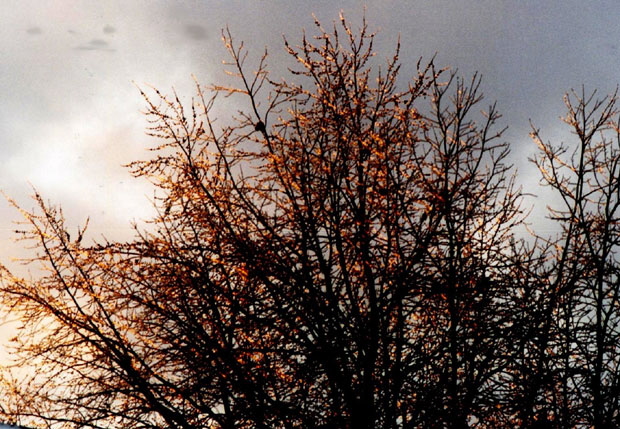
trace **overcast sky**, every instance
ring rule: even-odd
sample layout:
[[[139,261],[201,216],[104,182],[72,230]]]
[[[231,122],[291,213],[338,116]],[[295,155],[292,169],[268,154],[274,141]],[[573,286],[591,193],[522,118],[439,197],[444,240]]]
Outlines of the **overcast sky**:
[[[146,122],[140,111],[144,105],[136,87],[152,85],[166,92],[174,86],[181,95],[193,96],[192,73],[204,84],[222,79],[221,61],[226,58],[220,40],[220,31],[225,25],[259,55],[266,45],[274,54],[282,48],[282,34],[296,42],[303,28],[313,31],[312,13],[328,26],[342,10],[352,23],[358,23],[365,5],[368,24],[378,32],[378,54],[388,57],[400,35],[402,44],[403,78],[413,74],[416,59],[436,54],[439,64],[456,68],[466,77],[479,70],[483,77],[483,89],[489,102],[497,100],[517,164],[528,192],[536,192],[536,180],[525,161],[535,147],[528,137],[530,118],[549,139],[561,136],[559,116],[563,114],[562,94],[574,87],[598,88],[604,93],[613,90],[620,80],[620,1],[559,0],[486,0],[322,1],[109,0],[101,1],[54,0],[1,0],[0,11],[0,188],[26,207],[33,206],[27,198],[33,185],[48,199],[63,206],[68,219],[76,224],[90,215],[93,231],[115,238],[127,233],[130,220],[149,217],[150,187],[131,179],[123,164],[142,157],[150,142],[144,134]],[[4,201],[0,201],[0,258],[5,262],[19,251],[9,240],[17,214]]]

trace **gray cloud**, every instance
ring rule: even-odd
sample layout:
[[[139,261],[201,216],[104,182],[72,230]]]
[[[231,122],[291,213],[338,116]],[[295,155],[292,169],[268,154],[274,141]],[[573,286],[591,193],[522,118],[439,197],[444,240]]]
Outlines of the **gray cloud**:
[[[78,46],[74,49],[79,50],[87,50],[108,51],[112,52],[116,50],[111,48],[110,48],[108,42],[102,39],[93,39],[85,45]]]
[[[106,47],[108,46],[108,42],[104,40],[100,39],[92,39],[89,43],[89,45],[97,47]]]
[[[225,80],[220,62],[227,57],[219,39],[219,30],[228,25],[237,42],[243,41],[250,50],[249,67],[267,45],[275,79],[285,75],[291,60],[282,51],[282,34],[294,45],[298,43],[304,28],[310,38],[315,32],[312,16],[313,12],[328,30],[337,19],[341,9],[356,30],[364,13],[359,0],[304,2],[300,0],[261,2],[230,0],[226,2],[150,0],[105,0],[111,5],[103,18],[98,3],[56,0],[53,6],[42,6],[40,0],[0,0],[0,12],[9,37],[0,38],[0,49],[3,53],[0,108],[0,139],[5,167],[0,174],[0,187],[27,204],[28,187],[20,185],[29,181],[44,191],[45,196],[68,207],[81,218],[93,214],[92,226],[105,228],[113,215],[116,225],[134,217],[136,201],[145,201],[145,192],[113,189],[125,170],[111,168],[144,156],[143,149],[153,142],[143,139],[144,119],[138,112],[144,106],[132,83],[153,85],[166,93],[173,85],[182,97],[193,95],[192,72],[204,84]],[[620,27],[616,25],[620,4],[615,0],[602,0],[597,7],[584,7],[582,0],[523,0],[519,2],[488,0],[392,0],[388,2],[368,2],[366,17],[371,31],[379,32],[375,43],[377,64],[392,54],[398,36],[401,40],[402,84],[415,73],[415,63],[421,55],[428,60],[437,52],[437,65],[458,67],[460,75],[469,76],[477,69],[483,76],[482,88],[489,104],[497,99],[503,125],[511,125],[505,138],[513,144],[513,157],[522,178],[531,178],[532,187],[525,190],[537,193],[537,176],[525,162],[533,147],[528,137],[530,117],[548,139],[565,138],[559,116],[563,114],[562,93],[585,82],[587,90],[600,87],[602,93],[614,88],[618,80]],[[77,144],[82,145],[81,152],[94,154],[86,169],[83,159],[72,164],[62,158],[50,168],[50,164],[60,153],[77,160]],[[106,190],[102,197],[84,200],[103,184]],[[109,216],[97,220],[96,213],[104,209]],[[10,254],[8,247],[0,250],[6,260]],[[229,111],[218,110],[219,117],[226,118]],[[66,179],[61,173],[76,173]],[[231,111],[244,106],[229,105]],[[76,131],[83,137],[71,139]],[[120,123],[127,127],[118,132]],[[112,55],[97,53],[117,51]]]
[[[185,34],[191,39],[196,40],[203,40],[207,39],[208,36],[205,27],[204,27],[200,25],[195,25],[191,24],[193,25],[186,25],[184,29],[185,30]]]

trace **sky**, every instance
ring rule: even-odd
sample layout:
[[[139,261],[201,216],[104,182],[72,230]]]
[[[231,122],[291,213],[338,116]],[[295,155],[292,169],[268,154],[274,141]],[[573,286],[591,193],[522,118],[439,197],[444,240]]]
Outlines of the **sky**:
[[[405,1],[261,0],[250,1],[182,0],[1,0],[0,5],[0,189],[27,209],[35,205],[29,198],[35,188],[49,201],[62,205],[70,227],[75,228],[90,216],[91,234],[120,240],[131,235],[130,221],[147,219],[153,213],[149,201],[153,191],[146,183],[133,179],[122,165],[144,157],[154,142],[145,135],[146,121],[138,88],[153,86],[167,93],[174,89],[186,100],[194,94],[193,75],[203,84],[217,83],[224,78],[222,62],[227,57],[221,42],[221,31],[225,26],[257,56],[268,46],[275,62],[282,58],[283,37],[298,42],[304,29],[313,34],[313,15],[329,27],[341,11],[356,27],[365,12],[370,29],[377,32],[377,54],[389,58],[399,37],[402,45],[402,78],[414,75],[417,59],[435,56],[437,64],[454,68],[465,78],[479,71],[487,103],[495,102],[503,116],[500,125],[510,126],[504,138],[512,144],[513,159],[525,192],[539,193],[538,176],[526,159],[536,150],[529,136],[531,120],[548,140],[567,138],[559,118],[564,113],[563,94],[573,88],[598,89],[602,95],[613,90],[620,81],[620,1],[561,0],[409,0]],[[0,261],[12,268],[12,257],[25,255],[21,247],[11,241],[18,214],[7,202],[0,198]],[[540,199],[532,202],[538,207],[545,205]]]

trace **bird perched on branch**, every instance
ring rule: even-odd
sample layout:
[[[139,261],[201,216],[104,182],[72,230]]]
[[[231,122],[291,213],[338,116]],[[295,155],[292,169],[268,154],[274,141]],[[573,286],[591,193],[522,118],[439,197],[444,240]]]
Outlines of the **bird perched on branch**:
[[[255,131],[262,132],[260,133],[264,133],[266,132],[266,128],[265,124],[261,121],[260,120],[256,123],[255,127]]]

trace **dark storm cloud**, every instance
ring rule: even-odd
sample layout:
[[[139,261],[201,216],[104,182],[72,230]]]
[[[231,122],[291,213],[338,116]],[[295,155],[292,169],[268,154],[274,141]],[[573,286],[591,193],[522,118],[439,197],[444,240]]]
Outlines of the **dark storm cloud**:
[[[203,40],[207,39],[207,32],[204,26],[191,24],[185,26],[185,33],[190,39],[197,40]]]
[[[37,35],[42,34],[42,30],[40,27],[36,26],[35,26],[27,29],[26,32],[31,35]]]

